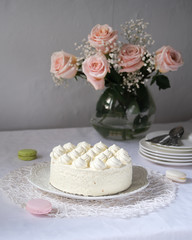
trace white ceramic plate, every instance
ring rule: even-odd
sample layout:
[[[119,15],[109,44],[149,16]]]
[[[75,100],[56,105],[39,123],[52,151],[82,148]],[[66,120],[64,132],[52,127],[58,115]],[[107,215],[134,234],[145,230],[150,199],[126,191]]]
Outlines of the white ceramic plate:
[[[173,155],[169,154],[170,155],[162,154],[158,153],[146,150],[147,149],[142,148],[142,146],[140,146],[139,149],[143,152],[147,154],[155,156],[163,159],[164,158],[168,159],[172,159],[176,161],[176,160],[179,161],[190,161],[188,162],[192,161],[192,155],[190,156],[186,155],[188,156],[184,156],[180,154],[178,155],[179,154],[175,155],[177,154]]]
[[[155,163],[163,165],[166,165],[171,166],[169,165],[176,166],[191,166],[192,164],[192,163],[190,163],[186,162],[188,163],[181,162],[183,163],[177,162],[171,162],[159,160],[155,159],[152,157],[147,156],[143,153],[139,151],[139,153],[141,156],[142,157],[147,160],[152,162]]]
[[[179,146],[168,146],[160,144],[152,144],[158,147],[159,148],[163,148],[163,149],[165,148],[177,150],[188,150],[192,151],[192,142],[191,138],[189,138],[185,137],[187,138],[182,138],[181,140],[181,144],[183,145]],[[146,135],[146,139],[150,139],[161,135],[168,134],[169,131],[155,131],[157,132],[152,132]]]
[[[42,164],[37,165],[33,167],[31,173],[28,177],[29,182],[39,189],[44,191],[47,192],[61,196],[69,198],[85,200],[97,200],[112,199],[126,197],[130,195],[134,194],[146,188],[149,184],[147,176],[147,170],[144,168],[140,166],[133,166],[133,178],[131,187],[130,187],[126,190],[117,194],[111,195],[94,197],[90,196],[85,196],[66,193],[59,190],[55,188],[50,184],[49,185],[49,180],[50,170],[49,163],[47,163],[42,166]]]
[[[192,151],[188,150],[175,149],[165,148],[160,148],[156,146],[158,145],[152,144],[150,143],[145,141],[145,138],[144,138],[139,141],[139,145],[144,149],[149,151],[161,154],[169,155],[186,156],[190,156],[191,158],[192,154]]]
[[[144,150],[140,148],[140,152],[144,155],[151,158],[162,161],[180,163],[192,163],[192,157],[190,160],[182,159],[183,158],[177,159],[179,158],[175,159],[177,158],[173,159],[175,158],[163,157],[157,156],[153,154],[149,153]]]

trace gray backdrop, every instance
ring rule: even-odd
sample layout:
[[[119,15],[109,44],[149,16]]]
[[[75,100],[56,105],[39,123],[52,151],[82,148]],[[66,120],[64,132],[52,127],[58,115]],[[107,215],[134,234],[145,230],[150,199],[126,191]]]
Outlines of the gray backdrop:
[[[170,45],[181,52],[185,63],[184,66],[177,71],[168,74],[171,84],[171,88],[164,91],[159,91],[155,85],[151,89],[157,108],[155,122],[170,122],[186,120],[192,118],[192,109],[191,105],[192,101],[192,80],[191,76],[192,66],[192,29],[191,25],[192,21],[192,0],[90,0],[0,0],[0,114],[0,130],[71,127],[78,126],[88,126],[92,114],[94,113],[96,102],[102,91],[96,91],[82,79],[79,81],[71,80],[69,84],[68,88],[60,87],[55,87],[50,74],[50,59],[52,52],[57,51],[62,49],[70,53],[77,54],[74,46],[74,42],[79,42],[88,35],[93,26],[97,24],[108,24],[120,32],[120,24],[131,19],[141,18],[150,23],[148,30],[152,35],[155,42],[154,46],[149,50],[153,51],[164,45]]]

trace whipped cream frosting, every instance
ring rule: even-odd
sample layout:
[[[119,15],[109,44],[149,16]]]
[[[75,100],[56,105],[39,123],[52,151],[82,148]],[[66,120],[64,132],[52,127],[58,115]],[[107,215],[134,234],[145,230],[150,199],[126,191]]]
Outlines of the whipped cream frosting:
[[[75,149],[75,151],[80,155],[84,155],[82,154],[86,153],[86,149],[85,148],[81,146],[77,146]]]
[[[73,149],[72,151],[67,154],[74,160],[76,159],[81,155],[75,150],[77,149]]]
[[[59,160],[62,164],[74,166],[72,167],[76,168],[89,168],[97,170],[102,170],[110,168],[119,168],[131,162],[131,159],[127,151],[114,144],[112,145],[108,148],[104,143],[100,142],[96,143],[93,147],[88,143],[84,141],[79,143],[76,146],[71,143],[70,142],[63,145],[64,146],[59,145],[53,148],[52,152],[50,154],[51,159],[55,161]]]
[[[87,150],[89,150],[91,148],[91,144],[88,143],[84,141],[83,141],[79,143],[78,143],[77,147],[81,146],[82,147]]]
[[[124,164],[126,164],[132,161],[131,160],[131,159],[127,151],[125,151],[122,147],[120,150],[116,152],[115,156]]]
[[[109,150],[107,149],[102,153],[105,154],[107,158],[111,158],[113,155],[113,153]]]
[[[93,159],[97,154],[91,149],[90,148],[87,152],[87,155],[91,157]]]
[[[95,145],[92,149],[96,154],[97,155],[102,152],[102,149],[100,147],[96,146]]]
[[[73,150],[74,148],[75,150],[75,145],[73,145],[73,144],[69,142],[69,143],[64,144],[63,147],[66,151],[67,153]]]
[[[72,159],[67,155],[69,154],[63,154],[63,155],[59,157],[59,161],[65,164],[70,165],[72,163]]]
[[[105,144],[100,141],[100,142],[97,143],[93,146],[96,147],[97,147],[103,151],[107,149],[108,148]]]
[[[116,144],[114,144],[107,149],[112,152],[114,155],[119,149],[120,151],[120,146],[119,148]]]
[[[60,145],[59,145],[55,147],[54,147],[51,153],[50,152],[50,157],[54,159],[56,159],[60,157],[62,155],[66,153],[65,149]]]
[[[87,162],[80,157],[78,158],[74,161],[73,160],[72,165],[76,168],[81,168],[82,169],[87,168]]]
[[[88,164],[91,160],[91,157],[87,154],[86,153],[82,155],[81,158],[87,162]]]
[[[113,156],[114,157],[109,158],[106,163],[107,166],[113,168],[120,168],[122,165],[121,161]]]
[[[98,170],[102,170],[106,169],[106,167],[105,163],[98,158],[94,158],[96,159],[90,162],[90,168]]]
[[[95,159],[99,159],[103,162],[105,163],[107,160],[108,159],[106,155],[102,152],[100,154],[95,157]]]

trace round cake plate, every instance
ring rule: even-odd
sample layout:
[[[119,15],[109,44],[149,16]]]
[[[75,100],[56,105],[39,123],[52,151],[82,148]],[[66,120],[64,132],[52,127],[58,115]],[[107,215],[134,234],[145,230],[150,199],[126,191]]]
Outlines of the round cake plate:
[[[147,176],[147,170],[144,168],[140,166],[133,166],[133,174],[132,185],[126,190],[122,192],[116,194],[103,196],[96,196],[98,197],[93,196],[89,196],[77,195],[64,192],[61,191],[55,188],[49,183],[50,169],[50,163],[45,163],[44,165],[40,164],[35,165],[32,169],[31,173],[28,177],[28,181],[33,185],[39,189],[49,193],[54,194],[65,197],[70,198],[84,200],[102,200],[119,198],[126,197],[130,195],[134,194],[146,188],[149,184]]]
[[[158,159],[150,156],[146,154],[142,151],[139,151],[140,156],[149,161],[155,163],[162,165],[166,165],[179,166],[191,166],[192,164],[192,162],[174,162],[167,160],[168,161]]]
[[[173,155],[182,156],[188,156],[192,157],[192,151],[187,149],[188,150],[185,150],[181,149],[183,150],[168,148],[169,147],[165,148],[159,148],[157,144],[153,144],[149,142],[146,141],[145,138],[144,138],[139,141],[139,146],[143,147],[142,148],[146,150],[155,153],[153,152],[163,155],[170,155],[175,156]]]
[[[151,152],[146,150],[140,146],[139,150],[146,155],[148,155],[150,158],[150,156],[159,160],[171,161],[176,162],[192,162],[192,156],[190,157],[186,156],[188,157],[183,156],[185,157],[174,155],[162,155],[158,154],[155,152]]]

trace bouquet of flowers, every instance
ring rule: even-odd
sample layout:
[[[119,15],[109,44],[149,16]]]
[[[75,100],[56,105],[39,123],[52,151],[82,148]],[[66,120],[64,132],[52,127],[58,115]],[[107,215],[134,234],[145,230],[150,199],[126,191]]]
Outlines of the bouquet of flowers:
[[[159,87],[159,89],[164,89],[170,87],[168,78],[163,74],[169,71],[176,71],[179,67],[183,65],[181,54],[169,46],[164,46],[157,50],[155,54],[151,54],[146,48],[154,43],[154,42],[149,34],[145,32],[147,25],[142,19],[137,19],[139,20],[127,22],[121,26],[123,34],[128,43],[119,42],[117,32],[107,25],[96,25],[88,36],[88,40],[83,40],[83,44],[77,47],[76,50],[82,50],[80,53],[81,57],[76,57],[63,51],[53,52],[51,59],[51,72],[54,80],[57,85],[61,85],[66,79],[81,77],[86,78],[88,82],[90,82],[96,90],[105,88],[104,86],[108,87],[110,84],[117,83],[121,86],[129,91],[135,91],[135,89],[140,87],[141,84],[144,84],[147,79],[151,78],[151,85],[155,82]]]
[[[126,42],[119,41],[117,32],[107,25],[96,25],[91,31],[87,39],[83,40],[82,44],[78,45],[75,42],[76,48],[79,52],[79,58],[63,51],[54,52],[51,57],[51,74],[56,85],[60,85],[70,79],[79,77],[84,78],[97,90],[108,88],[101,97],[97,105],[97,117],[102,117],[102,120],[105,119],[109,111],[109,96],[116,96],[110,102],[112,106],[112,112],[118,112],[118,116],[127,120],[127,111],[131,108],[130,102],[137,102],[137,108],[139,112],[139,117],[138,124],[145,117],[142,113],[145,109],[143,107],[143,101],[147,101],[145,83],[150,79],[150,84],[156,83],[160,89],[165,89],[170,87],[169,79],[164,74],[170,71],[176,71],[179,67],[183,65],[181,54],[169,46],[164,46],[160,48],[154,53],[150,53],[148,49],[154,42],[150,34],[145,31],[148,24],[141,19],[133,20],[121,25],[122,34]],[[102,102],[105,107],[101,106]]]

